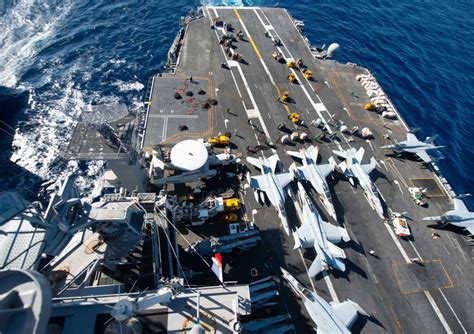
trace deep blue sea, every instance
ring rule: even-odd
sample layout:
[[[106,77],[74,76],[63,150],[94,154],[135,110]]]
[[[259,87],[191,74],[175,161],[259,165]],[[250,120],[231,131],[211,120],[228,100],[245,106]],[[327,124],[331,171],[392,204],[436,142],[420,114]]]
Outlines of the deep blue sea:
[[[0,99],[2,110],[8,110],[7,122],[14,128],[6,130],[14,136],[5,135],[5,125],[0,126],[2,141],[2,158],[15,162],[18,167],[0,163],[1,188],[15,188],[28,197],[33,196],[39,184],[72,170],[81,173],[79,181],[86,190],[97,171],[102,167],[100,163],[77,164],[59,159],[59,153],[78,114],[96,104],[125,103],[130,109],[139,106],[148,77],[153,73],[161,70],[169,47],[179,28],[179,17],[201,4],[277,6],[288,8],[294,17],[305,21],[307,38],[316,46],[336,42],[341,45],[337,59],[341,62],[351,61],[370,68],[410,126],[420,128],[419,139],[436,133],[440,135],[438,143],[448,147],[442,151],[447,158],[438,163],[457,193],[474,192],[474,141],[471,136],[474,120],[474,105],[471,98],[474,87],[474,1],[350,1],[346,0],[320,1],[196,1],[192,0],[156,1],[125,0],[119,1],[2,0],[0,4]],[[465,200],[474,209],[473,197]]]

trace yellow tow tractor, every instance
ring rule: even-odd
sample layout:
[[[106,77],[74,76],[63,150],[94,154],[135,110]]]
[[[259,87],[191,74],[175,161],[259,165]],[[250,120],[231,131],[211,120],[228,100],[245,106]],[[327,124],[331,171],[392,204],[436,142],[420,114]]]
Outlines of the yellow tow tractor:
[[[224,199],[223,203],[224,205],[224,211],[226,212],[239,210],[240,208],[240,203],[238,198],[227,198],[229,199]]]
[[[291,59],[289,59],[287,63],[287,66],[290,68],[294,68],[296,67],[296,63],[295,60]]]
[[[293,73],[293,72],[289,74],[288,79],[291,83],[296,83],[297,81],[297,79],[295,73]]]
[[[370,111],[374,111],[376,109],[376,105],[374,103],[370,102],[368,104],[367,102],[364,106],[364,109]]]
[[[224,135],[220,135],[215,137],[211,137],[208,139],[208,143],[212,145],[229,145],[230,141],[230,138]]]
[[[303,73],[305,78],[308,80],[311,80],[312,78],[312,71],[306,68]]]
[[[300,117],[298,113],[294,112],[292,112],[288,117],[293,124],[298,124],[300,121]]]
[[[280,97],[280,101],[283,102],[287,102],[289,97],[289,95],[288,91],[284,91],[282,95]]]

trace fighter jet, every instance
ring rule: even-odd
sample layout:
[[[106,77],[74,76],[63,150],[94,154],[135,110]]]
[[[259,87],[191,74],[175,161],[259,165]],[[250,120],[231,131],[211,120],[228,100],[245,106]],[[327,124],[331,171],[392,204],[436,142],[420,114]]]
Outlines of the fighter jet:
[[[355,148],[344,151],[333,150],[333,153],[346,160],[339,165],[339,167],[352,185],[355,185],[353,178],[357,178],[359,183],[364,190],[367,199],[372,208],[383,218],[384,213],[377,189],[371,180],[369,175],[376,166],[376,161],[374,157],[372,157],[369,164],[361,164],[365,150],[362,146],[357,152]]]
[[[307,289],[288,272],[285,269],[281,268],[283,277],[289,284],[291,288],[297,296],[301,298],[306,309],[310,317],[317,327],[316,332],[322,334],[351,333],[350,328],[352,326],[359,315],[369,316],[358,304],[350,300],[344,302],[331,305],[315,293]]]
[[[444,225],[451,224],[459,227],[463,227],[464,229],[468,230],[471,235],[474,235],[474,212],[470,212],[465,205],[463,201],[459,198],[454,198],[454,210],[447,211],[443,215],[439,216],[427,217],[423,218],[424,221],[435,221],[443,223]]]
[[[434,140],[439,136],[435,135],[431,137],[428,137],[423,141],[418,140],[414,133],[408,132],[407,135],[407,140],[393,145],[382,146],[381,148],[386,149],[392,149],[393,151],[414,153],[420,157],[424,162],[428,163],[432,161],[431,157],[428,155],[427,151],[442,148],[446,146],[437,146],[433,144]]]
[[[335,220],[337,220],[336,212],[333,205],[329,188],[326,181],[326,177],[333,171],[336,165],[334,158],[330,157],[329,160],[329,164],[316,165],[319,148],[314,146],[310,146],[306,149],[302,148],[299,152],[291,151],[287,151],[288,154],[302,161],[303,166],[298,167],[294,164],[290,165],[290,170],[293,170],[298,177],[310,182],[315,191],[317,192],[324,207],[328,214]]]
[[[296,230],[293,234],[295,241],[295,248],[307,248],[314,247],[317,254],[316,258],[309,268],[308,272],[311,277],[315,277],[327,266],[334,268],[344,273],[346,268],[342,259],[346,258],[344,251],[332,243],[351,240],[348,234],[344,228],[332,225],[322,220],[316,208],[300,182],[298,182],[298,200],[303,209],[303,219],[302,226]]]
[[[265,199],[264,192],[272,205],[276,208],[283,227],[288,236],[290,233],[290,229],[288,224],[284,204],[285,206],[286,193],[284,189],[293,179],[294,176],[292,172],[275,174],[275,172],[279,159],[276,154],[268,158],[257,158],[247,157],[247,161],[256,167],[259,168],[262,174],[261,176],[253,176],[247,175],[250,185],[254,190],[255,199],[259,202],[265,202]]]

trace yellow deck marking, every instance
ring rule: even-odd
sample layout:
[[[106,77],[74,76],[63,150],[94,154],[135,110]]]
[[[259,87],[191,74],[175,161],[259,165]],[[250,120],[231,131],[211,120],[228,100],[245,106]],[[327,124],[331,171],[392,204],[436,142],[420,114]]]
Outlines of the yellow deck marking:
[[[237,9],[235,7],[233,10],[238,20],[241,21],[241,19],[240,14],[239,14]]]
[[[247,38],[248,36],[249,41],[253,48],[257,56],[260,60],[262,60],[262,56],[252,37],[248,34]],[[235,15],[242,25],[243,25],[240,15],[237,9],[235,7],[233,10]],[[285,110],[288,114],[291,114],[291,112],[287,104],[283,103],[282,103]],[[275,84],[274,86],[278,97],[282,96],[281,95],[281,91]]]
[[[260,59],[262,58],[261,54],[255,43],[253,39],[250,35],[246,36],[248,37],[249,41],[258,57]],[[242,23],[242,21],[239,13],[237,9],[235,8],[233,9],[235,16],[236,14],[237,19]]]
[[[403,286],[398,275],[396,269],[395,271],[395,267],[399,266],[408,265],[413,265],[413,263],[393,263],[391,264],[394,275],[394,276],[399,286],[400,291],[402,295],[409,295],[414,294],[425,291],[429,291],[430,289],[426,290],[427,289],[420,289],[405,291],[403,291]],[[441,267],[445,274],[447,279],[449,282],[447,285],[436,287],[436,289],[446,289],[453,288],[455,287],[443,264],[441,260],[437,259],[433,260],[423,261],[423,263],[429,263],[438,262],[441,266]]]

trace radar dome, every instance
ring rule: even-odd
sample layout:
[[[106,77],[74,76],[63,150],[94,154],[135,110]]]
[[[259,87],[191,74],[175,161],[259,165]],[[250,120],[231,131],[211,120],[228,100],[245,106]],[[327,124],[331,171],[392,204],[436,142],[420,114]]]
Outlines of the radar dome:
[[[336,52],[339,48],[340,47],[338,43],[332,43],[328,48],[327,52],[327,56],[328,58],[332,58],[335,54]]]

